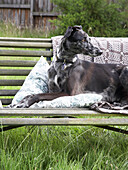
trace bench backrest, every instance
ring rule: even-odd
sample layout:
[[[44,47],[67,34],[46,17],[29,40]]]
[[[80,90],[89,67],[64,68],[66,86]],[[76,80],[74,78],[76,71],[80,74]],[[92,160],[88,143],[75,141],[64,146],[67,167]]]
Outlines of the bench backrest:
[[[52,56],[52,40],[49,38],[44,38],[46,39],[40,38],[12,38],[0,37],[0,101],[1,99],[3,105],[7,105],[11,103],[12,99],[22,85],[26,77],[29,73],[38,60],[39,60],[40,56],[44,56],[48,61],[50,61]]]

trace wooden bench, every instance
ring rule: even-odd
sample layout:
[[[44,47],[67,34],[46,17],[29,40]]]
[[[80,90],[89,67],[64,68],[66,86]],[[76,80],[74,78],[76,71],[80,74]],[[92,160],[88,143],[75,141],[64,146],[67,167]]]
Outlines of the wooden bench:
[[[12,38],[0,37],[0,99],[3,105],[8,105],[11,103],[12,99],[17,92],[23,84],[25,78],[29,73],[40,57],[43,56],[50,62],[52,55],[52,42],[50,38],[34,38],[36,39],[28,38]],[[56,109],[58,108],[50,109],[44,109],[46,108],[38,109],[10,109],[4,108],[0,110],[0,117],[1,131],[10,129],[22,126],[35,125],[52,125],[57,126],[55,125],[82,126],[95,126],[116,131],[123,133],[128,134],[128,131],[112,126],[128,126],[128,114],[119,114],[121,113],[113,114],[107,114],[109,113],[104,114],[94,111],[83,108],[79,108],[75,109],[74,108],[64,109]]]

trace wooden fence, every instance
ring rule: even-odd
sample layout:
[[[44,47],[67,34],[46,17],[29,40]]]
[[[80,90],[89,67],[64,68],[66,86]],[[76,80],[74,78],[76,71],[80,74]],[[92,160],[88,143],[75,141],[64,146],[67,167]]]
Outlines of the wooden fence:
[[[38,27],[49,30],[52,28],[52,24],[48,21],[57,18],[57,13],[53,12],[54,6],[54,4],[50,2],[52,1],[50,0],[0,0],[0,20],[3,21],[7,22],[9,21],[16,24],[16,26],[20,26],[21,28],[28,27]]]

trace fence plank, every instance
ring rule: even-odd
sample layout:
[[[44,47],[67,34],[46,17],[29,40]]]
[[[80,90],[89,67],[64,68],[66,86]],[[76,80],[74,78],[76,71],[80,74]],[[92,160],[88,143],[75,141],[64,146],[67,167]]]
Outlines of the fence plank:
[[[43,11],[43,0],[39,0],[39,11]]]
[[[46,17],[57,17],[58,15],[58,13],[48,12],[33,12],[33,16],[37,16]]]
[[[51,2],[52,1],[48,0],[48,7],[47,11],[49,12],[52,11],[52,7],[51,9],[52,5],[51,7]]]
[[[30,4],[0,4],[0,8],[14,9],[30,9]]]
[[[34,2],[35,1],[31,0],[30,4],[31,2],[30,7],[30,21],[31,29],[34,25],[34,20],[33,22],[34,17],[33,19],[33,14]]]

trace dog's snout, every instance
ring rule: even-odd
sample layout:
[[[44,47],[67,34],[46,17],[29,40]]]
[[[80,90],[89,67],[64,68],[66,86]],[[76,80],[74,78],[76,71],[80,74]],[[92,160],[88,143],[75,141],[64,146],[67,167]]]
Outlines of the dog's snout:
[[[102,50],[96,47],[96,54],[94,55],[98,56],[102,54],[104,52]],[[94,49],[94,51],[95,51],[95,50]]]
[[[99,50],[99,55],[102,55],[103,51],[101,50]]]

